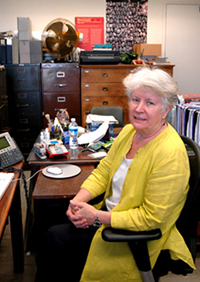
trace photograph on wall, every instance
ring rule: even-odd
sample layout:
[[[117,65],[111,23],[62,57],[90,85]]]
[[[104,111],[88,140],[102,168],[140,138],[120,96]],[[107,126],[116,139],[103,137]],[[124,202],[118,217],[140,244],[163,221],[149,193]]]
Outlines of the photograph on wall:
[[[148,1],[136,1],[132,0],[122,1],[113,1],[107,0],[106,3],[106,44],[112,44],[112,48],[114,51],[127,52],[134,50],[134,44],[147,43],[147,27],[148,5]]]

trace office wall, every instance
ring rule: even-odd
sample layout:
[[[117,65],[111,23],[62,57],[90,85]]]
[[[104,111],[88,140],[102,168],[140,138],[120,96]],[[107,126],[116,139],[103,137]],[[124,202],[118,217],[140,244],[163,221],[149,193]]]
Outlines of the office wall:
[[[31,20],[33,32],[34,31],[42,32],[45,26],[51,21],[59,17],[68,19],[74,23],[74,17],[79,16],[105,16],[106,0],[43,0],[0,0],[0,31],[17,30],[17,17],[29,17]],[[164,55],[165,25],[165,15],[166,3],[175,3],[182,4],[186,3],[191,4],[200,4],[200,0],[148,0],[148,15],[147,38],[147,43],[161,43],[163,46],[163,53]]]
[[[105,16],[105,0],[16,0],[0,0],[0,31],[17,30],[17,17],[29,17],[31,21],[32,25],[32,31],[37,31],[42,32],[45,26],[51,21],[57,18],[64,18],[69,20],[74,23],[74,17],[79,16]]]
[[[74,18],[77,16],[96,16],[105,17],[106,5],[106,0],[16,0],[0,0],[0,31],[17,30],[17,17],[30,17],[32,25],[32,30],[36,32],[41,33],[46,25],[55,18],[65,18],[74,23]],[[196,4],[200,4],[200,0],[148,0],[148,13],[147,36],[147,43],[162,43],[162,55],[166,56],[166,44],[165,40],[166,30],[166,5],[170,3],[173,4],[178,4],[182,5],[187,4],[191,5]],[[200,89],[199,82],[195,80],[195,84],[192,80],[188,82],[192,85],[190,93],[194,92],[200,93]],[[195,76],[196,72],[190,63],[185,66],[191,76]],[[190,58],[189,56],[190,62],[196,62],[196,56],[191,48]],[[199,30],[191,30],[191,35],[199,34]],[[178,51],[177,56],[182,56]],[[200,73],[199,66],[198,67],[198,73]],[[178,84],[182,84],[180,80]],[[190,44],[190,39],[187,43]],[[170,62],[173,64],[177,62]],[[184,80],[183,76],[182,80]]]

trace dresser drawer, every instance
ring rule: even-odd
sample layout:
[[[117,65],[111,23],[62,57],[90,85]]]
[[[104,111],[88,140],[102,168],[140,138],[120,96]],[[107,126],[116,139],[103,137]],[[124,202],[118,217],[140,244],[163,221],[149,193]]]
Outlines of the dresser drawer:
[[[82,83],[82,96],[104,96],[124,96],[125,94],[125,87],[121,84],[123,83],[109,83],[106,82],[102,83]]]
[[[119,96],[120,97],[115,96],[117,97],[97,97],[99,98],[93,97],[87,97],[83,98],[82,103],[82,109],[88,111],[92,110],[90,109],[97,106],[118,106],[120,105],[123,109],[128,108],[128,97],[124,96],[125,97]]]
[[[81,79],[83,83],[88,82],[122,82],[122,81],[127,75],[127,69],[119,69],[115,67],[116,68],[100,68],[102,69],[85,68],[81,70]]]
[[[77,64],[73,64],[68,67],[67,65],[63,64],[57,64],[59,65],[53,64],[44,64],[41,71],[42,71],[42,88],[43,92],[58,92],[56,93],[65,92],[75,92],[80,90],[79,71]]]

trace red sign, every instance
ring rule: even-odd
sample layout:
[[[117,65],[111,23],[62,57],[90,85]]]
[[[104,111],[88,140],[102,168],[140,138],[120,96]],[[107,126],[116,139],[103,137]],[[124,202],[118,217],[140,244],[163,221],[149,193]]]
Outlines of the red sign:
[[[91,51],[95,43],[96,44],[104,44],[104,18],[102,17],[75,17],[75,25],[78,31],[79,32],[83,34],[83,40],[79,42],[79,43],[78,47],[83,49],[87,51]]]

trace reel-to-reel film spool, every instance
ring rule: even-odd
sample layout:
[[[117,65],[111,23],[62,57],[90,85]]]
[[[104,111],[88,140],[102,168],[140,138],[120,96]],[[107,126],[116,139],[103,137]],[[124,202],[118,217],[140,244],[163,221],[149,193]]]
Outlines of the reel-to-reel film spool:
[[[73,23],[66,19],[58,18],[49,23],[44,29],[42,33],[42,44],[45,51],[46,51],[52,56],[58,59],[62,59],[72,55],[75,51],[78,45],[79,41],[78,31],[77,30]]]

